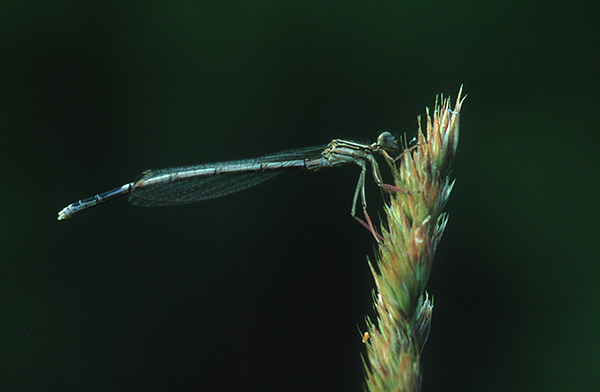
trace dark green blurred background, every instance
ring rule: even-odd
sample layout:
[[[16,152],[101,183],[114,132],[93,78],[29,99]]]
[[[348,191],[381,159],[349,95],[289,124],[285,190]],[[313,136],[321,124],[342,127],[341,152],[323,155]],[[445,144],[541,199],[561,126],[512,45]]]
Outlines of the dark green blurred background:
[[[315,173],[293,172],[246,192],[190,206],[166,209],[138,209],[121,200],[87,211],[69,221],[56,222],[56,213],[67,204],[128,182],[145,169],[257,156],[286,148],[323,144],[336,137],[371,142],[383,128],[414,136],[417,117],[434,104],[436,94],[455,97],[461,84],[468,95],[461,117],[461,139],[453,173],[457,180],[448,208],[450,219],[427,290],[436,297],[432,331],[423,355],[424,391],[600,390],[600,322],[598,234],[598,25],[596,10],[569,2],[334,1],[68,2],[6,2],[0,15],[2,58],[0,73],[1,154],[3,173],[0,290],[0,391],[359,391],[362,384],[360,327],[364,329],[364,315],[372,315],[371,294],[373,283],[365,258],[373,255],[374,240],[348,214],[359,168],[349,167]],[[381,211],[382,199],[369,180],[371,216]]]

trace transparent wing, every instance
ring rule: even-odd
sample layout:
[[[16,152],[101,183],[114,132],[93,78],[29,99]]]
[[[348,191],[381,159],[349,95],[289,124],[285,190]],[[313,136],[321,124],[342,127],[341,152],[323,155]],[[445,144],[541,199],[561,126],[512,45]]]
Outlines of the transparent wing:
[[[252,172],[240,174],[224,174],[206,177],[197,178],[193,180],[175,180],[155,185],[151,187],[134,187],[129,197],[129,202],[135,206],[154,207],[181,205],[224,196],[250,188],[268,180],[281,172],[272,171],[274,172]],[[143,178],[134,184],[136,185],[146,180]]]
[[[319,157],[325,146],[317,146],[301,149],[287,150],[253,159],[199,165],[146,171],[135,181],[131,189],[129,200],[131,204],[138,206],[153,207],[182,205],[224,196],[250,188],[268,180],[285,170],[292,168],[303,168],[302,160]]]

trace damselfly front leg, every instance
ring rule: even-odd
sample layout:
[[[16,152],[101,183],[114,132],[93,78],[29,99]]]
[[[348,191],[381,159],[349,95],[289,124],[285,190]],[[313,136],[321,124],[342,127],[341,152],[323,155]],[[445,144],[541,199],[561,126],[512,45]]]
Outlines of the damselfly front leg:
[[[392,158],[385,150],[379,151],[384,157],[389,166],[393,169],[396,162],[398,161],[407,154],[411,152],[422,144],[417,144],[407,149],[397,156],[398,157]],[[377,184],[382,188],[392,192],[406,193],[410,193],[412,192],[398,187],[394,185],[386,184],[382,182]]]

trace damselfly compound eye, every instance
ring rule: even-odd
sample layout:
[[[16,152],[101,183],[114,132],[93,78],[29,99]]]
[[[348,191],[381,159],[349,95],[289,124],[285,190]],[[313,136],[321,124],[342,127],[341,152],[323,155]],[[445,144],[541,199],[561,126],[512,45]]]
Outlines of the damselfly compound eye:
[[[397,149],[397,143],[395,139],[391,133],[386,131],[380,134],[377,140],[377,142],[381,148],[386,149]]]

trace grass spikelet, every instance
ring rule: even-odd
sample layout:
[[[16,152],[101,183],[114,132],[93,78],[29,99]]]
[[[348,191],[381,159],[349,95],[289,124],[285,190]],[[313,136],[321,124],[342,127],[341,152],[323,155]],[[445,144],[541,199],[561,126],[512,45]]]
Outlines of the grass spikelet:
[[[376,285],[374,304],[377,315],[375,324],[367,317],[367,327],[370,338],[367,342],[366,379],[366,388],[370,391],[420,391],[421,379],[420,356],[428,336],[432,317],[433,302],[425,291],[436,249],[447,223],[447,216],[443,211],[454,183],[449,176],[450,165],[456,152],[459,134],[459,120],[461,107],[464,100],[461,87],[453,110],[449,98],[437,98],[433,113],[426,109],[425,132],[418,117],[417,147],[405,153],[396,163],[390,163],[396,187],[407,191],[394,193],[385,208],[386,224],[382,225],[382,238],[376,253],[376,267],[369,261]]]

